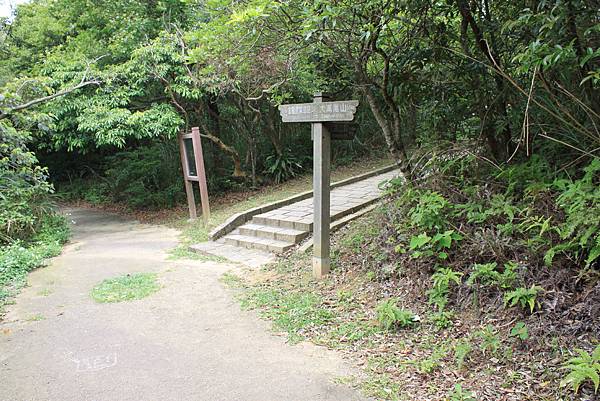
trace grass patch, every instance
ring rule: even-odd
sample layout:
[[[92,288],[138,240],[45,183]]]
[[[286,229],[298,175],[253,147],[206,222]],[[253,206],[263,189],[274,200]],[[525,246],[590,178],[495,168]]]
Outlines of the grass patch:
[[[366,380],[361,383],[361,390],[368,396],[384,400],[401,400],[400,395],[403,388],[387,374],[373,374]]]
[[[169,255],[168,259],[171,260],[183,259],[203,261],[209,261],[221,263],[232,263],[232,262],[222,257],[214,255],[207,255],[192,251],[189,248],[189,242],[191,241],[186,241],[186,244],[181,244],[174,248],[169,251]]]
[[[30,240],[26,242],[22,241],[13,242],[4,246],[0,247],[0,317],[3,313],[4,307],[12,302],[14,297],[27,283],[27,273],[46,264],[47,259],[59,255],[62,250],[62,246],[68,239],[70,235],[67,221],[60,215],[48,215],[43,218],[39,232]]]
[[[323,300],[315,293],[293,292],[272,288],[258,288],[247,292],[242,295],[241,300],[242,307],[248,309],[258,309],[261,316],[273,321],[275,328],[287,332],[290,343],[300,342],[306,338],[306,332],[316,327],[323,325],[333,318],[333,313],[329,310],[323,307]]]
[[[36,294],[40,296],[46,297],[52,294],[53,292],[52,290],[48,288],[45,288],[41,290]]]
[[[91,290],[91,295],[94,300],[99,303],[112,303],[139,299],[144,298],[158,291],[161,288],[157,281],[157,275],[154,273],[139,273],[135,274],[130,274],[102,281],[102,282]]]
[[[228,287],[236,289],[237,288],[242,288],[244,284],[244,282],[242,278],[234,273],[230,272],[226,272],[220,277],[219,281]]]
[[[34,321],[38,321],[45,320],[45,316],[44,316],[40,314],[36,314],[27,318],[26,321],[32,322]]]

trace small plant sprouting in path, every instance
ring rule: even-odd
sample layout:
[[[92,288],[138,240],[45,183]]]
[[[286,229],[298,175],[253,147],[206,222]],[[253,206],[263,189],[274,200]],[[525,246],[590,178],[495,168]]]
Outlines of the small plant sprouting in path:
[[[154,273],[138,273],[136,274],[129,274],[122,276],[105,280],[93,288],[91,292],[91,296],[96,302],[103,303],[112,303],[139,299],[144,298],[158,291],[161,288],[157,281],[157,275]]]

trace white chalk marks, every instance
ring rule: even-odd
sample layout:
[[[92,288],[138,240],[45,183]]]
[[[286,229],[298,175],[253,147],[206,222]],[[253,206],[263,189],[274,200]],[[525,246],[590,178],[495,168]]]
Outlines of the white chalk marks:
[[[87,357],[81,357],[75,356],[72,352],[66,353],[66,358],[68,359],[76,365],[76,372],[93,372],[98,371],[112,367],[116,366],[118,361],[117,355],[118,354],[114,352],[106,354]]]

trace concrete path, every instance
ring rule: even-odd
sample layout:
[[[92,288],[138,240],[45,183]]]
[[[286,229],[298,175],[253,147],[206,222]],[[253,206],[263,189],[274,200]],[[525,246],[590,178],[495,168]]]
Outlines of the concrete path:
[[[73,243],[46,268],[37,270],[30,275],[30,286],[23,291],[0,326],[0,401],[176,401],[209,400],[279,401],[358,400],[364,399],[351,388],[335,384],[333,379],[356,374],[336,353],[308,344],[289,346],[283,338],[270,334],[270,324],[258,319],[253,312],[241,311],[230,292],[218,282],[222,273],[238,266],[211,262],[174,261],[166,260],[166,251],[176,245],[178,232],[168,228],[138,224],[90,210],[73,210],[71,218],[75,221]],[[142,300],[111,304],[97,304],[89,296],[91,288],[103,279],[133,272],[157,272],[162,286],[160,291]]]

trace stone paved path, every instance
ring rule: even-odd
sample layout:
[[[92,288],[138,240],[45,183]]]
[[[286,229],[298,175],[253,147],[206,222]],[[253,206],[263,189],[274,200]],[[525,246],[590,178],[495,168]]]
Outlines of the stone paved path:
[[[218,240],[192,245],[191,249],[201,253],[220,256],[249,266],[254,267],[273,261],[276,257],[270,252],[282,252],[291,248],[309,236],[313,227],[313,197],[271,211],[254,216],[250,222],[245,224]],[[357,182],[333,189],[331,193],[331,218],[332,222],[343,218],[371,204],[381,197],[382,192],[379,188],[379,184],[398,175],[398,170],[393,170]]]
[[[179,232],[164,227],[136,224],[105,213],[88,210],[73,210],[71,218],[75,221],[73,242],[47,267],[33,272],[29,278],[30,286],[21,293],[0,326],[0,401],[13,401],[312,401],[327,400],[348,401],[365,399],[352,388],[334,383],[335,378],[357,374],[336,353],[310,344],[288,345],[283,338],[270,333],[270,324],[257,318],[254,312],[242,311],[230,292],[219,283],[222,273],[240,266],[222,263],[167,259],[166,251],[176,246]],[[136,272],[157,272],[162,289],[142,300],[110,304],[97,304],[90,298],[90,290],[103,279]]]

